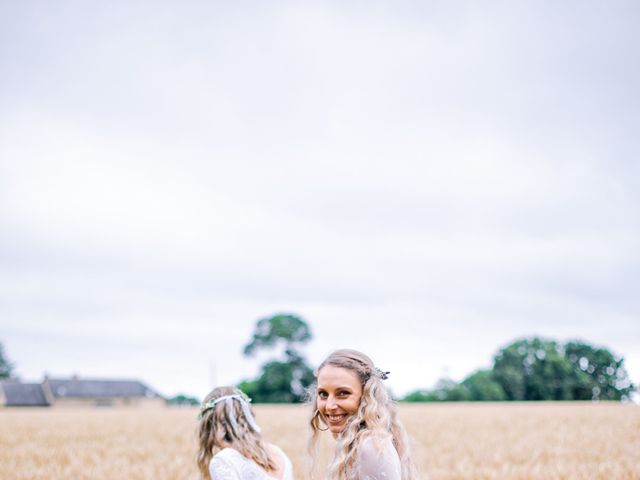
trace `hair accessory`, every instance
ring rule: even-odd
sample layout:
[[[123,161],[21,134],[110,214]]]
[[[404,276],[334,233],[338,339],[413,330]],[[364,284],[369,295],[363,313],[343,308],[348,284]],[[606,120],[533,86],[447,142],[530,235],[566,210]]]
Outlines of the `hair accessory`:
[[[388,375],[391,373],[388,371],[383,371],[380,369],[376,367],[375,370],[376,376],[378,376],[381,380],[385,380],[388,379]]]
[[[260,433],[261,429],[257,424],[251,412],[249,405],[251,400],[247,395],[236,389],[236,393],[215,398],[202,405],[198,418],[201,419],[205,412],[210,409],[215,407],[215,405],[224,401],[227,413],[229,419],[233,430],[237,431],[238,426],[234,411],[233,404],[234,400],[239,402],[248,424],[255,432]]]

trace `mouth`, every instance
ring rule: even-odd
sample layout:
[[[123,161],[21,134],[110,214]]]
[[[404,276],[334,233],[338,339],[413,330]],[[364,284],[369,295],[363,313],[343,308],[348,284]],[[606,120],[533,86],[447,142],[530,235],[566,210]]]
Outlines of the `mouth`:
[[[341,423],[346,419],[347,415],[345,414],[340,414],[336,415],[326,415],[326,418],[330,426],[331,425],[336,425]]]

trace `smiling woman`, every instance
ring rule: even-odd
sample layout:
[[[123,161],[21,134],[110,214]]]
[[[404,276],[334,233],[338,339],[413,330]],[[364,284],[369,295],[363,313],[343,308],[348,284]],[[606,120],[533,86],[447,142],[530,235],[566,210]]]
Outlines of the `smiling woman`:
[[[397,418],[396,405],[390,398],[382,382],[388,374],[376,368],[369,357],[355,350],[339,350],[334,352],[322,362],[317,371],[317,383],[311,392],[313,414],[310,423],[312,432],[309,447],[312,458],[311,478],[317,478],[317,443],[320,432],[330,430],[337,441],[333,459],[328,467],[327,478],[335,480],[415,480],[417,476],[409,453],[407,437],[404,429]]]
[[[356,413],[359,407],[362,394],[362,386],[358,377],[353,371],[331,365],[327,365],[318,373],[317,394],[317,408],[324,421],[332,432],[338,434],[343,430],[349,418]]]

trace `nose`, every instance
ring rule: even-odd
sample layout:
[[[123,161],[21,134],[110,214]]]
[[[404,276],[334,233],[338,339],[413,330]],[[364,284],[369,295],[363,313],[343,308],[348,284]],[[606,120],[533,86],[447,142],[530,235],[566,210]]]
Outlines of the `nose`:
[[[330,395],[328,398],[327,398],[325,407],[327,411],[331,411],[336,409],[337,407],[336,398]]]

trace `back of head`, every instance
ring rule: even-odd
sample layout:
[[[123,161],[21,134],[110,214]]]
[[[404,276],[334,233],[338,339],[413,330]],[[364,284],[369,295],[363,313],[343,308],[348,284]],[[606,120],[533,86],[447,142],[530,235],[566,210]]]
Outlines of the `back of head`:
[[[203,478],[209,478],[209,463],[212,457],[220,450],[224,448],[233,448],[244,456],[254,461],[263,468],[268,471],[275,469],[275,464],[268,454],[258,426],[255,421],[250,405],[250,399],[241,391],[232,387],[226,386],[213,389],[204,399],[200,409],[200,422],[198,430],[199,448],[197,459],[198,466]]]

